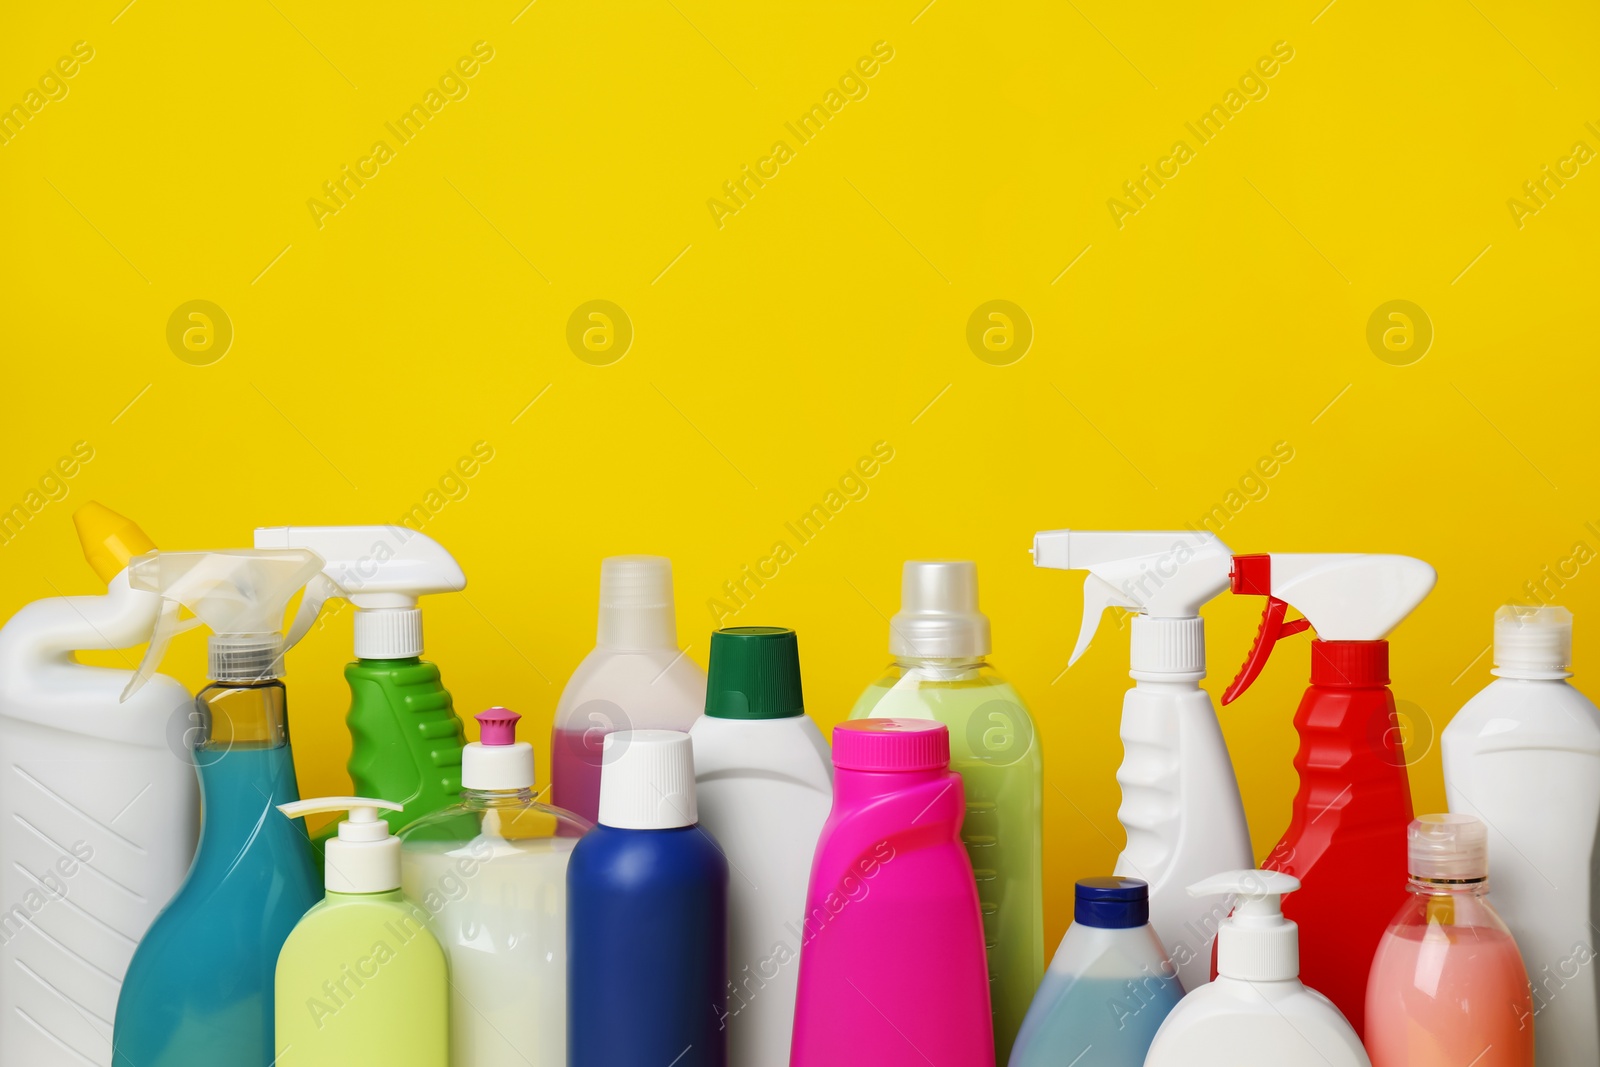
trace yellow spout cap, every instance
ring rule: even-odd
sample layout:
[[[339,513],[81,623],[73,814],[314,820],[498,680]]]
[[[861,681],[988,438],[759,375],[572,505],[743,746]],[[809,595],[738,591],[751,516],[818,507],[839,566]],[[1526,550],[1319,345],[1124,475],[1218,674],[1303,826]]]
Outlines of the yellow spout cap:
[[[103,581],[108,583],[127,566],[131,558],[155,550],[156,546],[137,524],[97,502],[90,501],[74,512],[74,521],[86,560]]]

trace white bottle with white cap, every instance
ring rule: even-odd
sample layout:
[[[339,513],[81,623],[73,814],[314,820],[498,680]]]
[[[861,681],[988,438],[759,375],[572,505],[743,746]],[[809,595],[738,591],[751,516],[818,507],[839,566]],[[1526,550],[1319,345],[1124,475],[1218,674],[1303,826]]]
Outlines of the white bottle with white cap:
[[[602,560],[596,645],[575,670],[558,700],[552,731],[552,802],[593,822],[598,816],[603,739],[609,734],[621,730],[663,729],[687,732],[701,714],[705,701],[705,673],[677,642],[671,562],[660,556],[615,556]]]
[[[366,1063],[407,1064],[416,1067],[448,1067],[449,987],[445,954],[427,925],[427,914],[404,900],[401,893],[401,844],[378,813],[401,806],[379,798],[339,797],[304,800],[278,806],[283,815],[294,820],[313,814],[349,811],[325,846],[326,898],[308,910],[283,945],[275,968],[275,1062],[313,1067],[341,1067]]]
[[[1495,907],[1518,943],[1532,987],[1537,1026],[1536,1057],[1542,1067],[1600,1063],[1600,993],[1595,974],[1597,928],[1600,924],[1600,709],[1570,683],[1572,616],[1566,608],[1505,605],[1495,613],[1493,682],[1466,703],[1442,733],[1443,768],[1450,812],[1477,816],[1486,826]]]
[[[1216,875],[1188,888],[1194,896],[1235,894],[1233,914],[1220,923],[1217,935],[1217,979],[1188,993],[1165,1019],[1150,1048],[1144,1067],[1370,1067],[1369,1059],[1353,1028],[1330,1000],[1300,982],[1298,926],[1282,914],[1281,897],[1299,888],[1298,879],[1277,871],[1241,870]]]
[[[1124,695],[1120,725],[1124,755],[1116,776],[1123,793],[1118,815],[1128,838],[1113,873],[1148,881],[1150,921],[1178,969],[1185,990],[1209,981],[1217,902],[1194,898],[1185,888],[1208,876],[1253,865],[1254,855],[1235,773],[1212,700],[1200,684],[1206,673],[1205,625],[1198,609],[1228,588],[1232,553],[1210,532],[1057,530],[1037,533],[1033,550],[1036,567],[1086,571],[1082,622],[1069,667],[1087,650],[1109,606],[1132,612],[1129,673],[1136,685]]]
[[[976,568],[972,561],[906,561],[903,571],[901,609],[890,622],[891,664],[887,673],[864,691],[849,716],[933,719],[949,727],[952,769],[962,775],[967,807],[962,833],[974,870],[983,915],[993,1013],[997,1063],[1005,1063],[1043,975],[1045,961],[1042,910],[1042,756],[1035,723],[1020,696],[986,661],[992,645],[989,619],[979,608]]]

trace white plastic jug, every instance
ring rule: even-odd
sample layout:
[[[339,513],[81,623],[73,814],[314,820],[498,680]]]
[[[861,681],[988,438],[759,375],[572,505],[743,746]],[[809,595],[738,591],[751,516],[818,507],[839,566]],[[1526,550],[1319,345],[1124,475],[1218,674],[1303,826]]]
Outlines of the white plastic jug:
[[[132,590],[122,566],[130,553],[152,547],[132,523],[92,504],[77,517],[86,552],[103,577],[114,570],[106,595],[49,598],[26,605],[0,631],[0,1064],[34,1067],[110,1067],[112,1021],[123,975],[140,938],[183,881],[192,858],[199,825],[196,771],[185,754],[184,735],[192,726],[193,697],[173,678],[157,675],[125,705],[117,702],[134,671],[77,663],[74,651],[130,648],[149,637],[161,602],[156,594]]]

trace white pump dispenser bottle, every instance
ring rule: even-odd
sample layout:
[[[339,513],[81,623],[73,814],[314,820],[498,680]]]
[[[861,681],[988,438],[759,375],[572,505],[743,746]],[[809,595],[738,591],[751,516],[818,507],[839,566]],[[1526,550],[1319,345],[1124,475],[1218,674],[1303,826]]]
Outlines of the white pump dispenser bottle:
[[[1298,879],[1280,872],[1263,870],[1227,871],[1188,888],[1196,896],[1235,894],[1234,912],[1218,928],[1218,977],[1189,993],[1165,1019],[1152,1044],[1143,1067],[1370,1067],[1370,1061],[1355,1031],[1331,1001],[1299,981],[1298,927],[1282,915],[1281,897],[1299,888]]]

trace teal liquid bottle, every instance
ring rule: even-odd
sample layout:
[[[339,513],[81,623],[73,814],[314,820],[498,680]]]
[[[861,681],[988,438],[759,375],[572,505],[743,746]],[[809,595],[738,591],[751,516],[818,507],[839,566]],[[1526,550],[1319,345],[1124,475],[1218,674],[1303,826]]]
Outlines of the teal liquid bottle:
[[[901,610],[890,623],[890,648],[894,661],[885,676],[866,688],[848,717],[934,719],[949,727],[952,770],[961,774],[967,804],[961,833],[976,879],[987,953],[997,1064],[1005,1064],[1044,972],[1042,864],[1042,754],[1033,721],[1018,693],[985,661],[991,645],[988,619],[979,611],[975,565],[968,561],[910,561],[905,564]]]
[[[302,820],[286,820],[274,808],[299,799],[286,717],[286,692],[280,680],[214,683],[195,698],[202,738],[193,751],[201,784],[204,814],[196,859],[182,888],[155,921],[133,955],[117,1006],[113,1040],[113,1067],[265,1067],[273,1063],[274,971],[280,948],[301,917],[321,896]]]

